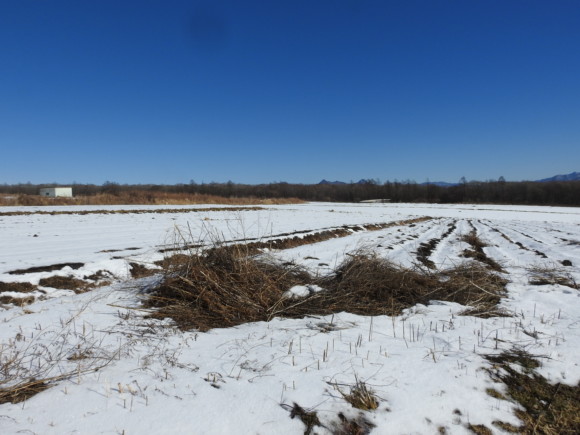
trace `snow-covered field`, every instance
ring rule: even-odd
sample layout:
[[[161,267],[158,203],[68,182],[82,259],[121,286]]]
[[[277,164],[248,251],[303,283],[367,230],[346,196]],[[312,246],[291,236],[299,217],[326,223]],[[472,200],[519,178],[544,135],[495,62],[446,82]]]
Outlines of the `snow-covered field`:
[[[468,425],[483,425],[500,434],[491,421],[499,420],[519,425],[513,411],[517,404],[488,395],[487,388],[501,389],[484,370],[490,364],[483,356],[517,348],[537,356],[543,365],[537,371],[551,381],[576,386],[580,381],[580,291],[567,284],[530,285],[530,267],[556,269],[572,283],[580,283],[580,208],[456,205],[315,203],[296,205],[265,206],[258,210],[205,210],[199,205],[196,212],[155,213],[164,207],[106,207],[0,208],[0,283],[30,283],[38,287],[26,293],[5,290],[0,296],[36,298],[31,304],[20,307],[5,303],[0,313],[0,389],[14,384],[19,380],[54,378],[48,388],[25,401],[0,404],[0,433],[52,434],[153,434],[168,433],[223,434],[305,433],[305,424],[290,412],[295,403],[317,414],[321,425],[314,428],[314,433],[332,433],[340,422],[339,413],[351,419],[362,412],[348,405],[338,390],[345,392],[359,379],[379,396],[379,408],[363,413],[374,426],[372,433],[406,434],[469,433]],[[484,318],[458,315],[466,308],[446,301],[412,307],[399,317],[344,314],[300,319],[281,319],[204,332],[183,332],[166,321],[150,320],[140,303],[159,276],[131,280],[130,263],[151,265],[180,243],[209,243],[213,237],[228,240],[267,240],[339,228],[391,222],[396,224],[376,231],[358,229],[348,236],[269,253],[280,260],[296,262],[320,274],[328,273],[351,252],[366,247],[406,267],[418,264],[417,250],[422,243],[438,240],[428,258],[440,269],[467,261],[461,254],[469,246],[460,238],[474,230],[487,245],[484,254],[502,265],[509,282],[508,295],[500,305],[513,316]],[[81,294],[39,285],[41,279],[56,276],[86,278],[100,271],[112,283]],[[121,210],[134,212],[102,214],[41,214],[11,215],[7,212]],[[432,218],[411,224],[401,222],[428,216]]]

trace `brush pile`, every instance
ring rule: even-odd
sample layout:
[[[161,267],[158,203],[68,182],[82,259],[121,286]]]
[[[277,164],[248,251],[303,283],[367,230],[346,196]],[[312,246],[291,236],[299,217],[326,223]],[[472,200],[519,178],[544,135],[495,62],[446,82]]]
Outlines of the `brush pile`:
[[[470,315],[497,315],[497,305],[504,294],[506,281],[500,276],[473,261],[451,269],[436,271],[417,268],[403,268],[371,252],[360,251],[353,254],[330,275],[323,277],[314,277],[303,269],[293,264],[279,264],[261,255],[255,256],[248,246],[239,245],[217,245],[209,250],[197,252],[178,262],[166,264],[166,274],[160,286],[152,292],[146,303],[150,308],[156,308],[152,316],[156,318],[171,318],[183,329],[196,329],[203,331],[218,327],[229,327],[249,322],[268,321],[275,317],[300,318],[311,315],[328,315],[345,311],[361,315],[399,315],[403,309],[419,304],[427,304],[432,300],[450,301],[470,306]],[[297,299],[287,296],[287,290],[298,285],[315,285],[325,289]]]

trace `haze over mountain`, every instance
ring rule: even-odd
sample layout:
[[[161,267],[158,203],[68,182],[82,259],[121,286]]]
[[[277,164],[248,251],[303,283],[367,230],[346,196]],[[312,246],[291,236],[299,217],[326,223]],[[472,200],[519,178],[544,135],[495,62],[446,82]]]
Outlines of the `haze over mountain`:
[[[568,174],[562,174],[556,175],[551,177],[538,180],[534,180],[534,182],[543,182],[566,181],[580,181],[580,172],[573,172]],[[446,187],[455,186],[461,183],[453,183],[441,181],[429,181],[427,182],[419,183],[422,185],[435,185],[441,187]],[[339,181],[328,181],[324,179],[317,184],[323,185],[324,184],[339,185],[350,184],[345,182]],[[364,184],[371,181],[366,179],[362,179],[353,184]]]

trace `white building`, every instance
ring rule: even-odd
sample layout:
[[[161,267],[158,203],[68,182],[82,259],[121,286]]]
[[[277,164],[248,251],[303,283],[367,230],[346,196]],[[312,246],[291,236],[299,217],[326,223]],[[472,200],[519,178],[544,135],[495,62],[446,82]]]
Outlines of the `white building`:
[[[388,199],[371,199],[369,200],[363,200],[359,202],[361,203],[388,203],[392,200]]]
[[[52,187],[48,188],[44,188],[40,189],[40,195],[46,197],[71,197],[73,196],[71,187]]]

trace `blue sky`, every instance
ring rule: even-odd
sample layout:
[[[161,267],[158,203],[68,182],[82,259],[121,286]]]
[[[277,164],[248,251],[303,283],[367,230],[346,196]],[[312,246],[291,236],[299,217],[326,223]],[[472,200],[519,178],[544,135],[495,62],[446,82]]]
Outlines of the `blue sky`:
[[[85,183],[161,183],[216,182],[265,183],[277,181],[315,183],[323,179],[349,181],[368,177],[381,180],[456,181],[460,178],[487,180],[503,176],[508,180],[536,179],[580,170],[580,3],[575,0],[426,1],[334,0],[252,1],[2,0],[0,10],[0,183],[34,182]]]

